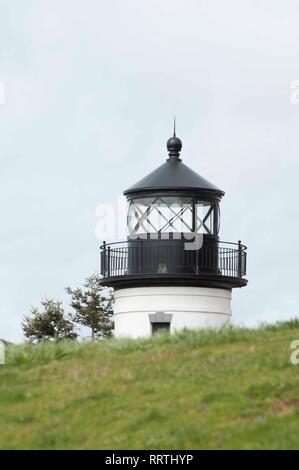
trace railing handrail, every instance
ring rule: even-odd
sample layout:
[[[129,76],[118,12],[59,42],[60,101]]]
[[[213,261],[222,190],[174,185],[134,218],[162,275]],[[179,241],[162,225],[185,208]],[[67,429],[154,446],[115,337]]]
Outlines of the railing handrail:
[[[101,250],[108,249],[108,246],[120,245],[127,244],[131,242],[137,242],[150,241],[152,242],[157,240],[151,240],[153,239],[143,238],[131,238],[133,239],[121,240],[123,241],[107,242],[103,242],[103,243],[100,247]],[[239,243],[233,242],[228,242],[220,240],[217,240],[216,242],[220,248],[219,244],[222,245],[222,244],[229,245],[237,247],[236,250],[240,246],[242,250],[243,251],[247,250],[247,246],[243,244],[240,241]],[[173,241],[174,240],[181,240],[179,239],[163,239],[162,237],[161,241],[165,241],[165,242],[169,240]],[[184,239],[185,243],[192,242],[192,239],[188,240],[189,239]],[[157,246],[157,247],[162,245],[159,244],[155,245],[154,243],[150,243],[152,247]]]

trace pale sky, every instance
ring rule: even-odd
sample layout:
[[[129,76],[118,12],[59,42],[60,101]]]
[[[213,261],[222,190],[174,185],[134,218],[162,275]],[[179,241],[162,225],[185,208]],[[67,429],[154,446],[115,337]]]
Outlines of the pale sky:
[[[185,163],[226,192],[221,209],[221,240],[236,242],[240,238],[248,247],[248,287],[233,291],[233,321],[238,324],[255,325],[259,322],[289,318],[298,315],[297,267],[299,254],[297,184],[299,166],[298,147],[299,105],[291,100],[291,83],[299,78],[299,0],[279,0],[108,0],[0,0],[0,198],[1,220],[0,265],[0,337],[15,341],[22,340],[21,320],[45,295],[67,300],[63,289],[68,285],[78,286],[87,275],[98,269],[98,241],[95,234],[95,210],[99,204],[116,202],[121,192],[163,162],[167,156],[165,144],[171,133],[173,114],[177,115],[177,133],[183,142],[182,158]]]

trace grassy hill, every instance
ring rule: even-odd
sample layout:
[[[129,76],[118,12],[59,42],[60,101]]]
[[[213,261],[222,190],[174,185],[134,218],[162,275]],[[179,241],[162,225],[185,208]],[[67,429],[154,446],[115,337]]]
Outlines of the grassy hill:
[[[299,367],[290,364],[290,342],[299,338],[299,322],[294,320],[254,330],[244,329],[227,329],[220,332],[196,332],[188,331],[172,336],[157,336],[148,340],[112,340],[90,344],[77,343],[9,346],[6,353],[7,364],[0,367],[0,449],[91,449],[228,449],[294,449],[299,447]]]

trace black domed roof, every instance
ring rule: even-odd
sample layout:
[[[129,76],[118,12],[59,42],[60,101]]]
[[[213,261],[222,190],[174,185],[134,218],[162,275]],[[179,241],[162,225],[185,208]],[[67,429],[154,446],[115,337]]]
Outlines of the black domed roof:
[[[211,192],[217,193],[220,197],[224,195],[224,192],[184,164],[179,157],[179,153],[182,147],[181,139],[180,141],[175,135],[167,141],[167,146],[169,153],[169,157],[167,161],[125,191],[124,190],[124,195],[135,193],[142,191],[161,190],[183,190]]]

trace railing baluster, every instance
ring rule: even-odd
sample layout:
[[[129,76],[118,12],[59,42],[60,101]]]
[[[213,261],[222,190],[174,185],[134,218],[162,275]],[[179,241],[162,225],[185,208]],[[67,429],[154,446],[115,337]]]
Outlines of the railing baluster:
[[[103,241],[103,276],[106,277],[106,241]]]
[[[109,278],[110,276],[110,246],[108,246],[108,267],[107,274]]]
[[[242,249],[241,242],[239,239],[238,244],[238,277],[242,277],[241,263]]]

